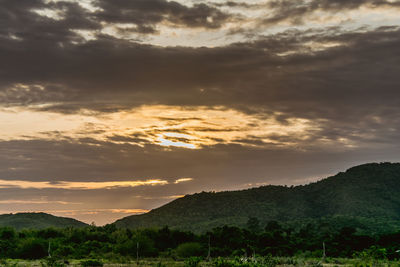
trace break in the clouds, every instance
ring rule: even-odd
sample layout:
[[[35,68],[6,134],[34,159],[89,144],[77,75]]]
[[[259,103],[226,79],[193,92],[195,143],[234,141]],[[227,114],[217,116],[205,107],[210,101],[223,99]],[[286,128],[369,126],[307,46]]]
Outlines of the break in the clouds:
[[[0,212],[43,211],[103,224],[126,215],[145,212],[175,198],[198,191],[236,189],[267,184],[301,184],[316,180],[356,164],[371,161],[399,161],[400,115],[400,24],[399,20],[400,2],[392,0],[316,1],[242,1],[90,0],[84,1],[0,0]]]

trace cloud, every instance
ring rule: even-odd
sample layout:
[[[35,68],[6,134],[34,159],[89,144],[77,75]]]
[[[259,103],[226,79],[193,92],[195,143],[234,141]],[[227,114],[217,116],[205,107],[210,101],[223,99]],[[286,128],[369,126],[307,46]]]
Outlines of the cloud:
[[[182,178],[175,180],[174,184],[175,183],[176,184],[184,182],[192,181],[194,179],[192,178]]]
[[[296,184],[339,171],[356,164],[371,161],[398,161],[400,122],[399,80],[400,64],[400,31],[397,15],[398,1],[351,0],[347,1],[253,1],[251,5],[243,2],[180,2],[157,0],[115,1],[97,0],[88,6],[76,1],[4,0],[0,8],[0,121],[2,128],[0,135],[0,172],[2,201],[10,203],[10,209],[22,204],[17,196],[24,196],[29,200],[46,194],[53,209],[72,198],[78,203],[89,203],[88,212],[94,212],[104,206],[103,216],[113,214],[111,209],[121,209],[119,216],[126,210],[148,210],[169,201],[173,197],[204,190],[236,189],[265,183]],[[168,47],[164,39],[193,40],[193,47],[177,41]],[[361,19],[365,11],[374,12],[373,21]],[[341,18],[342,11],[352,12]],[[126,177],[146,177],[139,180]],[[66,209],[75,210],[72,204]]]
[[[349,10],[359,9],[360,7],[364,6],[372,8],[382,7],[391,8],[400,8],[400,1],[372,0],[352,0],[348,1],[336,0],[317,0],[307,1],[303,0],[299,1],[281,0],[274,0],[272,1],[268,1],[265,5],[271,12],[273,14],[261,21],[265,24],[271,25],[284,21],[288,21],[292,24],[302,24],[312,13],[319,11],[329,12],[330,15]]]
[[[0,200],[0,204],[8,204],[6,205],[15,204],[54,204],[69,205],[84,204],[82,203],[71,202],[65,201],[57,201],[39,200],[35,199],[31,200],[24,200],[12,199],[9,199],[5,200]]]
[[[0,8],[0,37],[4,42],[4,39],[10,39],[18,42],[26,40],[35,41],[35,45],[45,44],[50,42],[54,44],[61,44],[68,41],[79,41],[79,36],[72,32],[71,29],[92,30],[99,29],[99,24],[91,19],[86,10],[76,3],[64,2],[50,2],[46,3],[40,0],[27,1],[23,0],[17,3],[11,0],[4,0]],[[60,14],[60,18],[55,18],[50,14],[51,12]]]
[[[24,1],[17,5],[8,0],[2,6],[1,27],[0,67],[1,71],[0,99],[3,106],[21,106],[43,111],[70,113],[81,113],[86,110],[105,113],[153,104],[214,107],[219,106],[261,113],[278,111],[289,117],[294,116],[310,119],[339,117],[355,118],[363,112],[371,116],[368,106],[384,103],[389,108],[396,108],[397,69],[396,48],[399,44],[399,31],[397,27],[368,28],[351,31],[337,27],[309,30],[290,30],[220,47],[209,48],[175,47],[160,47],[121,39],[99,32],[94,40],[85,41],[73,29],[91,29],[98,32],[100,26],[95,14],[76,3],[60,2],[53,3],[50,7],[62,10],[64,20],[59,21],[38,15],[31,9],[42,9],[49,6],[40,1]],[[153,4],[147,1],[123,1],[133,6],[128,8],[170,10],[170,5],[180,7],[179,3],[158,1]],[[120,12],[124,9],[114,1],[98,3],[102,8],[95,12]],[[349,106],[356,101],[362,102],[355,115]],[[341,4],[345,7],[355,7],[368,1],[354,1],[353,4]],[[326,3],[320,6],[339,6],[338,0],[335,5]],[[282,2],[269,2],[278,8]],[[384,2],[372,2],[380,5]],[[115,15],[116,19],[124,17]]]
[[[27,1],[19,1],[17,5],[13,0],[4,0],[0,9],[0,36],[1,40],[10,39],[16,42],[29,40],[38,45],[44,45],[51,42],[55,46],[67,47],[71,43],[81,43],[94,38],[110,29],[116,34],[130,34],[134,33],[147,34],[156,34],[158,24],[171,24],[175,27],[216,29],[221,27],[230,19],[230,15],[222,12],[218,8],[201,3],[189,7],[173,1],[159,0],[141,0],[129,1],[117,0],[113,1],[105,0],[92,1],[89,5],[77,2],[65,1],[45,1],[41,0]]]
[[[148,212],[149,212],[149,210],[141,209],[91,209],[89,210],[81,209],[79,210],[55,210],[50,212],[55,213],[64,213],[71,216],[72,215],[85,214],[89,214],[89,215],[93,214],[97,214],[103,212],[107,212],[123,214],[131,214],[129,215],[136,214],[142,214]]]
[[[3,72],[2,102],[6,105],[37,105],[37,110],[71,113],[85,109],[107,112],[148,104],[225,106],[242,109],[259,110],[272,109],[285,113],[297,108],[296,112],[305,116],[318,113],[333,114],[332,111],[322,112],[314,109],[327,109],[333,105],[321,104],[328,101],[334,105],[334,109],[340,112],[339,106],[356,101],[361,89],[368,94],[362,94],[366,101],[379,103],[378,99],[387,98],[389,106],[396,99],[392,95],[396,86],[396,57],[390,56],[399,43],[398,30],[394,29],[379,29],[363,32],[347,32],[332,28],[330,33],[289,31],[284,33],[266,37],[255,42],[245,42],[217,48],[162,48],[129,43],[121,40],[105,39],[90,42],[82,46],[75,46],[68,49],[55,49],[39,54],[28,52],[29,43],[22,42],[13,48],[20,47],[18,51],[5,49],[1,68]],[[342,45],[321,50],[313,50],[315,44],[336,42]],[[381,68],[373,68],[376,64],[386,66],[385,71]],[[40,77],[34,73],[38,67],[41,71]],[[376,92],[377,87],[382,88],[386,93]],[[54,60],[58,60],[58,67],[53,66]],[[370,98],[369,94],[375,94],[378,98]],[[314,45],[306,46],[311,40]]]
[[[155,180],[137,181],[119,181],[97,182],[68,182],[64,181],[50,182],[26,181],[22,180],[0,180],[0,188],[7,188],[11,187],[24,188],[51,189],[67,189],[71,190],[80,189],[90,190],[99,189],[107,189],[117,187],[133,187],[149,185],[152,186],[169,184],[166,180],[153,179]]]
[[[203,3],[194,4],[191,8],[174,1],[158,0],[137,0],[133,1],[113,0],[98,0],[94,4],[101,9],[94,14],[98,20],[111,23],[131,24],[135,25],[137,31],[143,33],[152,33],[156,31],[155,26],[161,23],[171,23],[176,26],[180,26],[194,28],[200,27],[207,28],[219,28],[229,19],[229,15],[224,13],[218,9],[207,5]]]
[[[389,144],[397,138],[399,113],[398,88],[399,57],[396,51],[400,44],[399,27],[386,27],[348,31],[335,27],[321,30],[291,30],[263,37],[255,41],[238,43],[216,48],[156,47],[106,37],[66,48],[57,47],[50,49],[45,45],[41,48],[28,41],[5,40],[2,44],[3,59],[0,63],[3,87],[1,93],[3,105],[18,105],[25,108],[42,112],[60,112],[79,115],[88,112],[100,116],[122,110],[129,111],[144,105],[162,104],[166,107],[180,106],[198,113],[220,107],[231,117],[236,119],[247,113],[246,120],[265,120],[275,113],[277,122],[287,126],[291,120],[305,120],[313,123],[319,128],[306,133],[304,141],[298,138],[297,132],[280,136],[270,132],[267,136],[269,140],[265,146],[265,136],[239,136],[235,138],[238,145],[249,144],[260,144],[273,151],[272,141],[286,142],[293,141],[302,149],[313,149],[317,147],[335,149],[339,143],[346,150],[352,146],[361,147],[375,147],[378,143]],[[127,171],[135,167],[156,169],[158,163],[165,160],[167,152],[156,146],[149,144],[148,135],[161,132],[149,131],[128,140],[129,135],[115,133],[109,137],[111,142],[88,139],[79,139],[81,143],[68,140],[54,142],[42,140],[2,142],[9,154],[4,154],[2,177],[9,179],[33,170],[32,179],[66,178],[91,179],[98,177],[127,177]],[[211,136],[220,143],[225,143],[228,130],[237,125],[228,125],[218,121],[219,126],[209,127],[206,123],[212,116],[200,119],[192,129],[197,132],[201,129],[213,129],[210,131],[224,131],[225,137]],[[48,159],[55,166],[40,169],[33,166],[45,166],[41,159]],[[71,171],[65,172],[63,166],[56,163],[67,160]],[[136,142],[142,146],[116,143],[126,141]],[[181,173],[177,177],[197,177],[189,173]],[[136,177],[149,177],[149,173],[142,175],[140,170]],[[40,50],[41,54],[31,52],[33,48]],[[107,162],[99,167],[93,162]],[[123,155],[133,161],[120,160]],[[186,123],[193,115],[182,118]],[[317,44],[339,44],[332,47]],[[174,126],[180,121],[169,120]],[[181,127],[186,134],[190,128]],[[182,152],[171,147],[169,152],[174,151]],[[15,167],[16,161],[24,163]],[[228,113],[238,109],[240,113]],[[81,145],[86,148],[78,152]],[[113,163],[120,168],[112,168]],[[168,168],[160,168],[168,173]],[[109,129],[91,129],[105,131]],[[180,114],[176,112],[171,118]]]

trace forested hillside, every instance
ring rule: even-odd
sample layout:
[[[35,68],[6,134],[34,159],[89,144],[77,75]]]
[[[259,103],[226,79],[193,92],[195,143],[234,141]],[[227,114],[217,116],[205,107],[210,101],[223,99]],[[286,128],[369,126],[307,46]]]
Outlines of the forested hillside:
[[[3,226],[13,227],[17,229],[31,229],[29,228],[41,229],[51,227],[61,228],[68,227],[83,227],[88,225],[72,218],[59,217],[44,213],[18,213],[16,214],[6,214],[0,215],[0,226],[5,227]]]
[[[292,187],[284,186],[265,186],[241,191],[219,192],[204,192],[186,196],[171,202],[146,214],[130,216],[117,221],[115,224],[119,227],[135,228],[140,227],[161,227],[167,225],[173,228],[198,232],[205,231],[221,225],[230,225],[244,227],[251,217],[257,218],[261,225],[265,225],[269,221],[274,220],[288,224],[306,223],[313,220],[317,220],[335,224],[348,225],[370,232],[376,232],[397,231],[400,226],[400,163],[372,163],[351,168],[334,176],[306,185]]]

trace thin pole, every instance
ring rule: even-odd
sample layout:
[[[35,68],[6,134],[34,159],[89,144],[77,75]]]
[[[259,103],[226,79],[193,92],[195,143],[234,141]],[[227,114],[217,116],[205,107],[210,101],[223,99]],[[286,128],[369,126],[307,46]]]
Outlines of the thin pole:
[[[210,234],[208,237],[208,253],[207,258],[209,261],[211,257],[210,254]]]
[[[137,242],[137,262],[139,262],[139,242]]]
[[[326,253],[325,242],[323,242],[323,256],[324,260],[326,257]]]

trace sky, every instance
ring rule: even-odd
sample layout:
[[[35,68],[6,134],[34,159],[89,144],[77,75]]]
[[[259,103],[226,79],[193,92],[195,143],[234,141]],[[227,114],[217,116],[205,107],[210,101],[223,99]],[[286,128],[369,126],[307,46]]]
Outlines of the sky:
[[[143,213],[187,194],[204,191],[236,190],[265,185],[299,185],[316,181],[356,165],[369,162],[400,162],[400,0],[258,0],[235,1],[217,0],[0,0],[0,213],[40,211],[102,225],[126,216]]]

